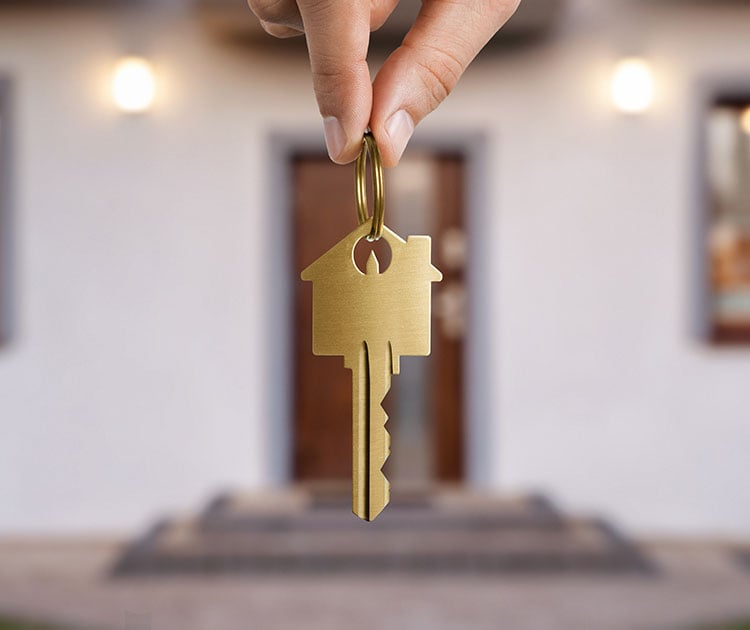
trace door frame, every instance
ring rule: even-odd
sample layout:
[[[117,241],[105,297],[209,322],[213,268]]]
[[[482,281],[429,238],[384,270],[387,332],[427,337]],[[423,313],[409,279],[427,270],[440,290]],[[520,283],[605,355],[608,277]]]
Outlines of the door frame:
[[[493,414],[487,410],[500,410],[498,394],[499,359],[486,349],[495,347],[499,329],[496,297],[497,283],[485,281],[496,274],[497,244],[491,241],[495,219],[490,198],[488,161],[489,145],[486,133],[475,130],[422,134],[417,132],[409,144],[412,149],[434,152],[447,152],[463,155],[465,162],[464,220],[470,246],[466,274],[466,283],[469,297],[467,335],[464,345],[465,358],[463,371],[464,393],[463,401],[465,482],[472,487],[488,489],[496,485],[497,457],[500,451],[497,411]],[[267,367],[265,387],[267,478],[272,485],[285,486],[292,482],[293,401],[288,394],[293,389],[293,279],[300,271],[292,268],[291,161],[295,154],[306,152],[326,154],[321,131],[307,128],[296,132],[274,131],[268,135],[266,152],[269,167],[264,194],[267,210],[265,251],[264,322],[268,337],[262,363]]]

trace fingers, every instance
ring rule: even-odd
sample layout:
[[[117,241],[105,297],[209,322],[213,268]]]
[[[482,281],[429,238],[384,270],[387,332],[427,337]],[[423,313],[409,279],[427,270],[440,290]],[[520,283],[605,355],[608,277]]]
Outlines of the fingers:
[[[320,112],[323,117],[327,148],[332,161],[342,164],[352,161],[360,151],[362,138],[369,121],[372,102],[372,87],[366,58],[370,31],[370,5],[368,0],[298,0],[309,51],[314,88]]]
[[[489,40],[514,12],[521,0],[467,0],[460,2],[453,0],[425,0],[417,19],[401,45],[386,61],[374,81],[371,126],[386,166],[393,166],[397,164],[417,124],[440,104],[453,89],[468,65]]]
[[[372,87],[366,59],[370,31],[379,28],[385,21],[399,0],[275,0],[248,0],[251,9],[260,20],[265,31],[278,38],[291,37],[306,32],[313,75],[313,82],[320,111],[324,119],[324,128],[329,155],[335,162],[345,163],[354,159],[360,151],[362,137],[369,120],[372,100]]]
[[[251,8],[260,19],[264,29],[275,37],[288,37],[306,32],[317,102],[323,118],[328,151],[334,162],[345,163],[354,159],[360,150],[362,136],[369,121],[379,145],[386,167],[397,163],[417,124],[440,104],[452,90],[468,65],[487,42],[514,12],[520,0],[425,0],[417,20],[399,48],[387,60],[371,87],[366,58],[370,31],[380,27],[399,0],[248,0]]]

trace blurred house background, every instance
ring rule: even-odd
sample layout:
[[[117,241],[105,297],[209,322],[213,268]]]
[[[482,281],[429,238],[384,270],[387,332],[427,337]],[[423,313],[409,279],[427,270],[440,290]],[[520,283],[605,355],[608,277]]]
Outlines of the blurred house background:
[[[634,534],[748,537],[750,525],[750,320],[750,5],[720,0],[524,0],[521,11],[481,55],[443,106],[421,124],[401,166],[386,173],[386,221],[404,233],[429,232],[446,281],[436,287],[435,356],[407,361],[392,398],[393,484],[424,489],[451,483],[496,494],[543,492],[569,510],[601,513]],[[0,533],[134,532],[165,512],[188,511],[223,487],[252,491],[347,477],[348,375],[339,359],[311,358],[305,323],[309,294],[297,279],[301,269],[355,226],[351,168],[329,165],[302,41],[275,41],[262,33],[242,2],[0,2],[0,196],[2,200],[0,396]],[[154,73],[156,100],[148,104],[148,77],[117,106],[111,88],[117,63],[129,55],[146,59]],[[413,5],[408,5],[372,42],[374,68],[399,40]],[[120,111],[145,88],[144,113]]]

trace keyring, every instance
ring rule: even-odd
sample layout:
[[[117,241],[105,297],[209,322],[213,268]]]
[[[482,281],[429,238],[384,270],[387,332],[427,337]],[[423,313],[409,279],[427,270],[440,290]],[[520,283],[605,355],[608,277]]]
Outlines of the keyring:
[[[368,129],[363,138],[362,149],[355,163],[355,187],[357,214],[360,226],[372,219],[372,225],[367,240],[371,242],[379,240],[382,235],[384,223],[384,183],[383,168],[380,153],[372,133]],[[369,152],[373,185],[373,214],[370,218],[367,203],[366,168],[366,159]]]

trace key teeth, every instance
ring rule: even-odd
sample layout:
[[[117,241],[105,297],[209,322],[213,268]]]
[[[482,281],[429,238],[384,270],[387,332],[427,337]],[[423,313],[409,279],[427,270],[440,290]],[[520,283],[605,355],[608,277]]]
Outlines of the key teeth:
[[[391,436],[385,427],[389,418],[383,406],[384,401],[390,388],[390,378],[392,374],[392,348],[389,343],[388,350],[388,357],[384,366],[378,362],[373,366],[372,357],[368,357],[365,365],[378,373],[385,366],[386,371],[385,380],[377,379],[376,391],[381,392],[380,400],[376,403],[377,398],[373,395],[374,391],[370,389],[371,399],[367,401],[367,405],[371,410],[370,427],[373,432],[382,432],[382,450],[378,456],[370,449],[370,456],[382,458],[379,467],[374,459],[370,468],[372,478],[366,486],[367,497],[353,507],[354,515],[367,522],[373,521],[384,509],[390,503],[390,483],[383,470],[391,451]],[[363,347],[367,357],[370,347],[366,342]],[[368,383],[372,388],[372,380]]]
[[[382,476],[384,488],[384,498],[383,503],[379,510],[371,512],[369,515],[368,521],[373,521],[383,510],[390,503],[390,483],[387,477],[383,471],[384,466],[387,461],[391,451],[390,447],[391,441],[391,436],[387,429],[384,428],[384,458],[379,471],[381,476]],[[387,424],[389,417],[382,405],[382,400],[379,408],[382,410],[384,417],[383,425]]]
[[[390,434],[388,430],[384,428],[384,454],[384,460],[382,464],[380,469],[381,473],[384,466],[391,452],[391,438]],[[389,417],[381,403],[380,407],[383,411],[384,417],[384,426],[387,424]],[[388,480],[383,473],[383,476],[388,484]]]
[[[379,509],[371,509],[364,520],[371,522],[383,511],[390,501],[390,484],[386,476],[381,469],[380,473],[383,479],[384,489],[384,493],[383,502]]]

